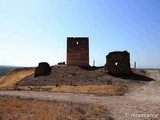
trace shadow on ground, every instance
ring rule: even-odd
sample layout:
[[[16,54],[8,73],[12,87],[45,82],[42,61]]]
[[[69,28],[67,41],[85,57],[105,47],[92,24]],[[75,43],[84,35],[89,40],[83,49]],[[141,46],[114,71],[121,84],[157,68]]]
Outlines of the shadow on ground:
[[[90,71],[95,70],[97,70],[103,68],[105,67],[103,66],[98,67],[94,66],[88,66],[86,67],[79,67],[79,68]]]
[[[149,77],[142,75],[134,73],[133,73],[129,76],[116,76],[112,75],[112,76],[124,79],[129,79],[137,81],[147,81],[145,82],[155,81],[155,80]]]

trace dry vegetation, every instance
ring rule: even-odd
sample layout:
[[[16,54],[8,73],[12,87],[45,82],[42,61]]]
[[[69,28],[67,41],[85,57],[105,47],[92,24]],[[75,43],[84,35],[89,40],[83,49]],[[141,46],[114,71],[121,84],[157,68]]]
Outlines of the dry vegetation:
[[[18,97],[16,98],[4,96],[0,96],[0,120],[70,120],[95,120],[93,119],[99,120],[103,118],[107,119],[108,120],[113,120],[112,116],[111,118],[110,115],[110,114],[106,107],[102,106],[99,104],[98,103],[94,104],[82,104],[68,103],[52,101],[44,101],[29,99],[28,100],[22,99]]]
[[[26,68],[20,69],[22,68],[18,69],[17,69],[10,72],[4,76],[3,75],[0,79],[0,88],[7,88],[12,87],[18,82],[25,78],[25,77],[30,75],[34,73],[34,68]]]
[[[35,93],[33,98],[41,98],[37,95],[37,91],[46,91],[59,92],[54,94],[58,94],[58,98],[62,99],[57,99],[53,96],[52,100],[64,100],[63,96],[67,99],[69,97],[68,101],[71,102],[71,98],[76,95],[78,102],[73,103],[69,103],[50,101],[42,101],[27,99],[27,100],[15,98],[5,97],[0,97],[0,120],[7,119],[26,120],[30,119],[31,120],[51,120],[55,119],[60,120],[66,119],[77,120],[85,119],[84,120],[91,118],[99,118],[105,114],[108,120],[112,120],[111,116],[118,120],[121,119],[125,119],[124,113],[160,113],[159,105],[160,101],[159,93],[160,89],[160,70],[137,70],[139,69],[131,70],[135,73],[129,77],[119,77],[111,76],[106,73],[103,68],[92,70],[88,70],[74,66],[53,66],[51,75],[47,76],[43,76],[34,78],[34,68],[18,69],[11,72],[0,78],[0,89],[23,90],[28,90]],[[16,91],[14,92],[21,93],[26,96],[26,94],[31,95],[28,91]],[[79,98],[79,94],[72,94],[75,93],[86,93]],[[42,98],[47,96],[45,92],[41,92],[43,93]],[[48,96],[51,96],[52,92],[47,92]],[[63,92],[68,92],[66,97]],[[1,91],[2,96],[4,91]],[[107,107],[110,111],[110,112],[106,109]],[[89,104],[83,104],[84,102]],[[97,102],[102,104],[97,104]],[[70,93],[70,96],[67,95]],[[45,99],[48,100],[49,98]]]
[[[59,66],[56,66],[52,67],[52,72],[50,76],[43,76],[34,78],[34,68],[27,68],[17,69],[11,72],[10,72],[1,78],[0,79],[0,89],[5,89],[24,90],[41,90],[46,91],[63,92],[67,92],[72,93],[70,92],[77,93],[100,93],[112,95],[124,95],[127,91],[128,93],[128,88],[124,85],[116,85],[112,76],[107,75],[103,69],[104,68],[102,68],[95,70],[88,70],[81,68],[74,66],[76,67]]]
[[[131,89],[134,89],[136,85],[136,87],[142,86],[145,82],[142,80],[133,80],[130,78],[125,79],[108,75],[104,70],[105,69],[101,68],[93,70],[88,70],[74,66],[53,66],[51,75],[47,76],[43,76],[34,78],[34,68],[17,69],[11,72],[10,72],[1,78],[0,79],[0,88],[3,89],[10,89],[21,90],[19,89],[28,90],[41,90],[59,92],[63,92],[84,93],[100,93],[107,94],[116,95],[118,94],[123,95]],[[144,71],[142,71],[137,72],[144,75]]]
[[[100,94],[115,95],[124,95],[127,91],[128,93],[128,89],[126,87],[122,87],[110,85],[87,85],[83,86],[58,86],[60,87],[54,86],[22,86],[16,87],[13,89],[20,90],[29,90],[44,91],[60,92],[63,93],[61,92],[74,93],[88,93],[97,94],[102,93]]]

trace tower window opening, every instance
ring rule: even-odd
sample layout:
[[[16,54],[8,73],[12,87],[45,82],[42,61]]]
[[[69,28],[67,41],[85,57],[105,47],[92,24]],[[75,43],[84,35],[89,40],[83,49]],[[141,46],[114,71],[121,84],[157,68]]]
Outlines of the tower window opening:
[[[78,45],[79,44],[77,40],[76,45]]]

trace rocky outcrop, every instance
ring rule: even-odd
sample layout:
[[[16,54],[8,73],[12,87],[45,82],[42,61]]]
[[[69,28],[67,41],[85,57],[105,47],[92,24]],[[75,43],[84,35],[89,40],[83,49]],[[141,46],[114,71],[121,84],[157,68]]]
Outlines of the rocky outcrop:
[[[50,65],[46,62],[41,62],[41,64],[40,62],[38,66],[35,70],[35,72],[34,77],[43,76],[47,76],[51,74],[51,69]]]

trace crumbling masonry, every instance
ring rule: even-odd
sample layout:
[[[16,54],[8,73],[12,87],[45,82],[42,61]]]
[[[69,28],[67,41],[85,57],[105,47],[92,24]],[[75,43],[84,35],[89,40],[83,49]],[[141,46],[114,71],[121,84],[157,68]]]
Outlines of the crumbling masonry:
[[[51,74],[51,69],[50,65],[46,62],[41,62],[41,64],[40,62],[38,66],[35,70],[34,77],[45,76],[47,76]]]
[[[89,38],[87,37],[68,37],[67,40],[67,65],[72,66],[89,66]]]
[[[116,51],[114,52],[110,52],[106,57],[106,62],[105,69],[109,71],[107,72],[112,75],[122,76],[125,75],[129,75],[131,74],[130,61],[130,54],[126,51],[120,52],[122,51]]]

